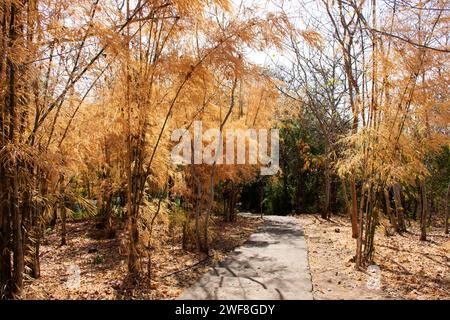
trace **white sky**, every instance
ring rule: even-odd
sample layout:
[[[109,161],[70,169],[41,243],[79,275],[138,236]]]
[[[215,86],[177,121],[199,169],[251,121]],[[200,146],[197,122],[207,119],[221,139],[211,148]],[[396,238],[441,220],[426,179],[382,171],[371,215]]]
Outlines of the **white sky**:
[[[292,23],[301,29],[307,29],[310,27],[304,22],[307,21],[314,20],[318,21],[322,20],[323,14],[325,12],[320,13],[320,0],[242,0],[246,6],[256,6],[261,15],[264,16],[268,13],[278,13],[283,12],[288,16]],[[250,59],[250,61],[259,65],[269,67],[275,64],[285,64],[289,62],[285,55],[290,53],[286,52],[281,52],[274,50],[268,50],[264,52],[253,50],[246,52],[246,56]],[[232,0],[236,8],[241,2],[241,0]]]

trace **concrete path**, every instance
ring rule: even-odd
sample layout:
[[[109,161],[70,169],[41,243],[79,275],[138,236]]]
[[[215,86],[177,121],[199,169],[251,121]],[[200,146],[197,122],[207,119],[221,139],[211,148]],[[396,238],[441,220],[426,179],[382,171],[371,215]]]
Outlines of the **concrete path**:
[[[186,290],[179,298],[187,300],[195,299],[204,300],[211,300],[260,299],[275,300],[312,299],[312,285],[308,262],[306,242],[303,233],[294,217],[264,216],[265,222],[249,239],[244,245],[235,249],[226,260],[220,263],[203,276],[194,286]]]

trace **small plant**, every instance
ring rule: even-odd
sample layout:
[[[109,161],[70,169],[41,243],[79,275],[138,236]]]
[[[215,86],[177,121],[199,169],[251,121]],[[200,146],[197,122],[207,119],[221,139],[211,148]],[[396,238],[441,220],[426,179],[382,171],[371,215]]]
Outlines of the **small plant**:
[[[93,257],[92,264],[97,265],[104,263],[105,259],[104,257],[100,255],[96,255],[94,259]]]

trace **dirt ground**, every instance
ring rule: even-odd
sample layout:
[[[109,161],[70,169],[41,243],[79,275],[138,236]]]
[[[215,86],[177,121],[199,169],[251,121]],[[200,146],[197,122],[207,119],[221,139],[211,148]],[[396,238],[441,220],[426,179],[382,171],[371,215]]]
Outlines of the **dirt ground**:
[[[215,238],[212,243],[211,258],[207,259],[199,254],[183,251],[179,239],[172,241],[168,236],[153,255],[153,262],[152,266],[153,274],[151,283],[147,277],[142,278],[138,283],[134,283],[123,277],[127,273],[126,256],[123,243],[117,239],[107,240],[98,238],[99,233],[94,220],[89,220],[67,223],[68,245],[60,247],[60,238],[57,230],[52,231],[47,235],[41,248],[41,277],[37,279],[26,279],[23,298],[28,299],[174,299],[181,293],[183,289],[191,285],[211,266],[224,259],[229,251],[246,241],[251,233],[257,228],[262,220],[238,217],[237,223],[224,223],[217,219],[213,224],[213,231]],[[76,280],[79,274],[79,282]]]
[[[95,221],[89,220],[68,223],[68,245],[60,246],[59,232],[55,230],[48,233],[41,248],[41,276],[38,280],[30,279],[26,280],[23,298],[28,299],[174,299],[185,289],[197,281],[210,267],[223,260],[231,250],[244,243],[262,222],[260,219],[239,217],[236,223],[224,223],[218,220],[213,224],[214,240],[212,244],[212,258],[206,259],[196,253],[183,251],[179,239],[164,238],[153,255],[153,274],[151,283],[146,276],[137,283],[132,284],[124,276],[127,270],[124,244],[119,241],[123,236],[111,240],[99,239]],[[442,228],[433,228],[428,234],[428,242],[419,241],[419,232],[417,224],[409,226],[408,233],[387,237],[380,226],[376,236],[375,271],[355,271],[353,259],[355,251],[355,240],[351,238],[351,226],[347,217],[333,216],[331,220],[323,220],[317,215],[303,214],[296,216],[305,233],[308,246],[308,256],[312,278],[314,299],[450,299],[450,262],[449,255],[450,245],[449,236],[444,234]],[[79,272],[79,285],[73,285],[73,278]]]
[[[355,270],[352,260],[355,254],[355,241],[351,236],[351,226],[347,217],[333,216],[330,221],[322,219],[317,215],[304,214],[298,216],[298,220],[305,230],[308,245],[309,259],[313,284],[314,299],[450,299],[449,251],[450,247],[449,236],[445,235],[442,228],[433,228],[428,234],[428,241],[419,241],[419,230],[417,224],[409,226],[408,233],[386,237],[381,226],[376,234],[375,261],[376,266],[365,272]]]

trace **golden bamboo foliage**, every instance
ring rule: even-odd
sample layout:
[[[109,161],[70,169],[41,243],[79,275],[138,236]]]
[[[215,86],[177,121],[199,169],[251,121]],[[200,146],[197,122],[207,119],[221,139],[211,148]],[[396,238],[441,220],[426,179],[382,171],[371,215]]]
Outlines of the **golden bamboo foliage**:
[[[187,246],[209,254],[212,237],[209,227],[221,213],[228,222],[236,219],[236,208],[243,184],[256,181],[261,184],[292,179],[292,175],[324,176],[324,201],[318,195],[314,201],[324,202],[325,218],[329,217],[332,178],[338,174],[342,181],[341,192],[352,218],[353,235],[357,240],[357,266],[368,264],[373,257],[375,232],[383,194],[388,211],[392,191],[397,214],[389,216],[393,224],[405,225],[401,191],[409,189],[422,205],[420,214],[423,241],[426,237],[427,180],[433,175],[433,162],[441,150],[448,150],[449,94],[448,1],[433,0],[413,6],[404,3],[380,8],[376,1],[317,1],[317,7],[325,13],[319,20],[311,16],[309,23],[287,13],[285,3],[272,10],[268,6],[225,0],[136,0],[112,1],[4,0],[0,6],[0,291],[0,298],[21,297],[25,273],[40,277],[39,248],[45,230],[60,221],[61,246],[67,244],[66,219],[81,213],[98,220],[106,238],[122,237],[126,239],[128,270],[132,280],[139,278],[145,270],[151,275],[152,254],[164,245],[162,238],[175,225],[181,229]],[[281,172],[271,179],[263,180],[256,164],[196,163],[182,166],[173,163],[170,154],[177,142],[172,140],[171,133],[184,128],[192,135],[196,121],[201,121],[203,131],[219,128],[222,143],[236,149],[256,142],[253,136],[230,142],[224,133],[228,130],[269,129],[278,127],[296,135],[292,141],[283,136],[280,143],[293,145],[291,157],[303,159],[290,177]],[[270,67],[255,64],[251,53],[275,51],[281,58]],[[301,132],[304,121],[311,121],[308,134]],[[295,187],[297,196],[307,184],[301,181]],[[206,139],[200,143],[204,150],[212,141]],[[321,141],[306,141],[310,133]],[[347,182],[350,186],[351,202],[347,196]],[[125,235],[118,232],[126,222]],[[261,213],[266,199],[259,200]],[[251,158],[248,147],[245,156]]]

